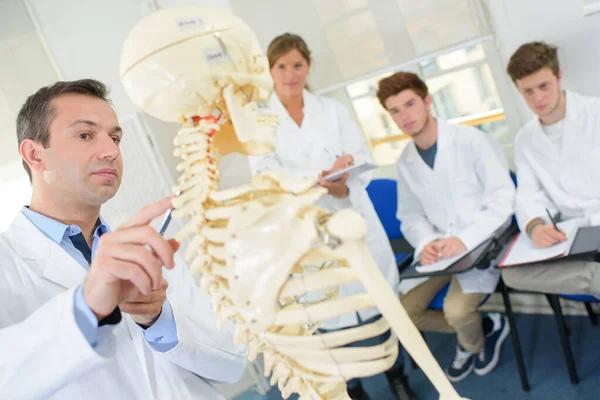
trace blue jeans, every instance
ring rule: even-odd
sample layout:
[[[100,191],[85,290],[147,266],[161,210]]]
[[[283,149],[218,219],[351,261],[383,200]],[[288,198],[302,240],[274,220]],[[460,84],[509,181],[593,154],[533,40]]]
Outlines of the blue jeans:
[[[390,330],[381,335],[363,340],[351,343],[343,347],[366,347],[380,345],[390,338]],[[330,330],[320,329],[319,332],[326,333],[328,332],[339,331],[369,324],[374,322],[382,318],[382,316],[378,315],[363,321],[358,313],[356,313],[358,321],[357,325],[350,327],[342,328],[338,330]],[[353,378],[346,383],[349,390],[361,384],[359,378]],[[400,353],[390,371],[402,367],[402,357]]]

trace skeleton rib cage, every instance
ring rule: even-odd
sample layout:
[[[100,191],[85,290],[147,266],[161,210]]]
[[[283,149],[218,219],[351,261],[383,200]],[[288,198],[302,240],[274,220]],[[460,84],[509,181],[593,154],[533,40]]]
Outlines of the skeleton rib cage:
[[[278,384],[284,398],[295,392],[300,394],[302,399],[347,399],[345,382],[349,379],[374,375],[390,369],[398,355],[398,341],[393,333],[383,344],[367,347],[343,347],[351,343],[380,335],[391,329],[385,317],[367,325],[326,333],[317,333],[320,322],[347,313],[377,305],[373,297],[366,293],[342,298],[335,298],[337,285],[360,281],[360,277],[349,265],[343,240],[329,232],[327,223],[336,218],[344,225],[360,217],[348,209],[333,215],[313,204],[327,192],[314,184],[314,180],[293,181],[276,172],[269,172],[258,175],[252,184],[224,191],[217,191],[218,171],[212,139],[220,128],[213,117],[188,119],[195,126],[182,128],[175,140],[177,147],[176,153],[184,161],[179,165],[183,173],[175,190],[182,194],[174,200],[174,217],[190,216],[191,220],[175,238],[181,241],[191,234],[192,239],[185,257],[190,263],[190,272],[194,275],[201,273],[201,289],[211,296],[220,326],[230,319],[235,325],[235,340],[248,346],[250,360],[254,360],[259,352],[264,353],[265,375],[272,374],[271,384]],[[277,246],[302,236],[302,246],[283,257],[287,250]],[[315,292],[326,292],[322,299],[315,301],[305,299],[306,295]],[[273,262],[271,273],[261,276],[260,267]],[[276,235],[280,240],[269,241]]]

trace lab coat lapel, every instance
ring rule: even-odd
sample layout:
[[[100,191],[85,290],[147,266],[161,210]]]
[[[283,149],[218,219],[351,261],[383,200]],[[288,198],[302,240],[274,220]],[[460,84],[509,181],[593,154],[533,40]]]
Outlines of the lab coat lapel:
[[[552,143],[544,132],[541,124],[539,120],[540,119],[536,119],[533,129],[532,135],[533,137],[533,141],[536,145],[534,149],[543,156],[542,157],[551,159],[555,161],[559,161],[561,157],[560,149],[553,145]]]
[[[582,151],[581,146],[577,143],[595,143],[594,139],[590,141],[590,138],[586,137],[585,121],[581,118],[580,111],[584,106],[584,105],[577,101],[580,100],[570,92],[566,91],[566,109],[563,136],[561,142],[561,155],[564,159],[568,160],[574,157],[578,157]]]
[[[417,174],[416,179],[424,185],[427,189],[433,193],[439,193],[440,188],[446,188],[448,177],[448,172],[446,164],[446,157],[448,148],[452,146],[454,140],[449,128],[445,122],[438,119],[438,128],[437,151],[433,169],[426,164],[419,153],[414,141],[409,142],[405,151],[408,151],[406,162],[412,167]]]
[[[280,125],[277,132],[276,143],[279,152],[283,154],[296,166],[317,165],[321,164],[321,158],[325,156],[327,151],[323,150],[323,154],[315,153],[315,148],[322,149],[323,147],[321,135],[327,127],[321,126],[323,121],[319,119],[322,107],[316,97],[305,90],[303,95],[304,103],[304,117],[300,128],[289,115],[287,110],[278,97],[276,93],[272,95],[269,103],[271,107],[280,117]],[[316,146],[314,141],[319,141]]]
[[[536,145],[535,150],[539,152],[543,157],[549,158],[555,161],[561,161],[579,153],[581,149],[577,144],[580,143],[582,138],[585,134],[584,124],[581,120],[579,110],[584,106],[578,103],[578,98],[569,91],[565,92],[566,100],[566,110],[564,120],[563,135],[562,135],[560,148],[558,149],[553,145],[544,132],[540,121],[536,118],[533,133],[533,140]]]
[[[33,261],[42,265],[42,277],[50,281],[60,285],[68,289],[75,287],[83,282],[86,272],[79,263],[57,244],[48,238],[26,217],[20,212],[13,221],[7,232],[7,237],[12,247],[19,256],[26,262]]]
[[[341,149],[336,147],[328,146],[329,140],[323,135],[329,135],[334,134],[335,130],[331,127],[332,118],[323,118],[325,110],[317,98],[307,90],[305,88],[303,92],[304,110],[304,116],[300,132],[303,138],[302,142],[304,147],[302,151],[304,156],[309,160],[322,168],[328,168],[335,160],[335,156],[339,154]],[[315,149],[323,149],[321,154],[315,154]]]
[[[444,209],[446,216],[446,226],[445,228],[446,234],[453,234],[453,228],[456,218],[456,207],[454,195],[454,186],[456,169],[454,163],[454,158],[456,155],[456,131],[455,127],[447,123],[447,121],[437,118],[438,128],[438,148],[434,168],[433,188],[435,188],[432,194],[438,200],[440,209]]]
[[[407,151],[406,162],[411,170],[415,172],[415,181],[427,188],[431,186],[433,182],[434,175],[434,171],[425,163],[418,151],[416,144],[411,140],[408,144],[405,150],[403,151]]]

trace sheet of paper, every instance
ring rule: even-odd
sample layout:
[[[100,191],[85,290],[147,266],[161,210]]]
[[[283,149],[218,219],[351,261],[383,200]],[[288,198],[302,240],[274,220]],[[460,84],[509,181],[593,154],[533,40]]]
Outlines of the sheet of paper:
[[[449,258],[442,259],[432,264],[426,265],[424,266],[420,265],[414,268],[418,273],[428,273],[441,271],[446,269],[466,255],[470,252],[474,250],[485,241],[489,238],[484,237],[480,240],[476,242],[473,248],[466,251],[456,256]]]
[[[557,225],[567,236],[567,241],[559,243],[549,248],[538,248],[534,247],[533,243],[526,234],[520,233],[509,252],[502,261],[499,266],[501,267],[521,265],[544,261],[566,256],[569,252],[581,221],[580,219],[573,219],[558,223]]]
[[[427,265],[423,266],[421,265],[416,267],[415,270],[420,273],[424,273],[435,272],[444,270],[450,266],[464,256],[467,252],[466,252],[454,257],[442,259],[432,264]]]
[[[368,163],[362,163],[364,164],[354,165],[349,167],[335,172],[324,177],[325,180],[330,181],[334,181],[340,179],[346,172],[350,174],[350,177],[354,177],[377,168],[378,166]]]

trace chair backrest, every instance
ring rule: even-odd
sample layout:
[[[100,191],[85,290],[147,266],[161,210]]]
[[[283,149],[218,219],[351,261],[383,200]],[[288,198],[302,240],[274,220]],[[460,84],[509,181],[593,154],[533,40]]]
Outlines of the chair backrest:
[[[511,170],[509,170],[510,176],[515,186],[515,189],[517,186],[517,178],[516,173]],[[517,224],[516,216],[514,213],[512,217],[512,222],[515,224]]]
[[[516,173],[511,170],[508,172],[510,172],[510,176],[516,188],[518,186],[517,183],[517,178]]]
[[[397,206],[397,181],[390,179],[373,179],[366,189],[371,201],[388,237],[390,240],[402,238],[403,236],[400,230],[401,222],[396,218]]]

